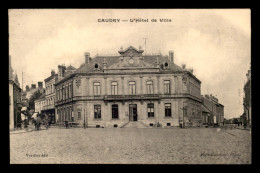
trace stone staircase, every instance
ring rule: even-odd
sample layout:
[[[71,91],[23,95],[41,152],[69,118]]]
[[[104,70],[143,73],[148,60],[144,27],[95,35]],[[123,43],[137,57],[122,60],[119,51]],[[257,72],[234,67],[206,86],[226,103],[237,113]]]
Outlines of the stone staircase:
[[[144,125],[143,123],[136,121],[131,121],[122,128],[149,128],[149,127]]]

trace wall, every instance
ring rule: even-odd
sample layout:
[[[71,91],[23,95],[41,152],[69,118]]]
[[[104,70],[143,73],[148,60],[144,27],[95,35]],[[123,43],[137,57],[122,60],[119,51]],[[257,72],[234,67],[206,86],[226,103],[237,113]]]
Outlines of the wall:
[[[138,121],[142,121],[145,125],[149,126],[150,123],[157,124],[155,123],[160,122],[163,126],[167,126],[167,123],[171,123],[171,126],[179,126],[179,119],[182,115],[182,111],[181,111],[180,107],[182,107],[182,100],[165,99],[158,103],[158,101],[143,101],[143,103],[139,101],[125,102],[124,104],[121,102],[109,102],[106,104],[102,101],[95,101],[85,102],[87,101],[78,102],[73,106],[74,114],[74,118],[75,122],[82,124],[84,123],[84,110],[85,112],[85,120],[88,124],[90,126],[100,125],[105,127],[112,126],[115,124],[122,125],[129,121],[129,104],[136,104],[137,106]],[[101,105],[101,119],[94,119],[94,105],[98,105],[96,104]],[[119,118],[117,119],[112,119],[112,104],[118,104]],[[147,104],[150,103],[154,103],[154,118],[148,117]],[[165,110],[164,103],[171,103],[171,107],[172,117],[165,117]],[[77,118],[78,112],[81,112],[81,119]]]
[[[13,91],[13,84],[10,84],[9,82],[9,129],[12,130],[14,129],[14,106]]]
[[[72,83],[73,98],[76,99],[79,95],[83,100],[87,98],[93,101],[76,101],[73,105],[69,102],[62,107],[69,105],[72,106],[74,120],[82,125],[84,121],[84,111],[85,109],[86,121],[93,126],[97,124],[107,126],[111,126],[115,123],[122,124],[129,120],[128,113],[129,115],[129,105],[131,102],[126,101],[124,105],[122,102],[116,102],[119,107],[119,119],[112,119],[111,111],[112,103],[108,102],[107,104],[102,100],[93,100],[94,92],[93,82],[100,82],[101,96],[107,95],[111,95],[111,82],[114,81],[118,82],[118,95],[130,95],[129,90],[129,81],[136,81],[136,95],[148,94],[146,83],[149,80],[153,81],[153,86],[154,94],[164,94],[164,80],[170,80],[171,84],[171,96],[182,96],[182,93],[188,93],[188,82],[185,87],[183,84],[183,74],[136,74],[114,75],[109,74],[103,75],[98,74],[91,76],[77,76],[74,78],[69,79],[56,86],[56,90],[67,84]],[[202,120],[200,103],[195,101],[189,103],[189,99],[179,98],[172,99],[161,99],[160,103],[157,101],[152,101],[154,104],[155,118],[147,118],[147,102],[144,98],[143,104],[139,101],[132,101],[133,104],[137,104],[138,116],[138,121],[142,121],[144,124],[149,125],[149,123],[156,123],[159,121],[165,127],[169,122],[173,126],[178,126],[183,115],[183,111],[184,101],[188,106],[186,121],[194,119],[198,121]],[[94,104],[101,104],[102,119],[98,120],[94,119]],[[165,117],[165,112],[164,103],[171,103],[172,113],[172,117]],[[199,112],[196,117],[191,116],[191,110],[196,108],[197,112]],[[195,92],[191,91],[193,95],[200,98],[200,88]],[[200,84],[193,82],[192,78],[187,80],[195,83],[196,87],[200,87]],[[81,114],[81,119],[77,118],[79,111]],[[56,112],[59,110],[60,106],[56,106]],[[195,89],[191,86],[191,90]]]

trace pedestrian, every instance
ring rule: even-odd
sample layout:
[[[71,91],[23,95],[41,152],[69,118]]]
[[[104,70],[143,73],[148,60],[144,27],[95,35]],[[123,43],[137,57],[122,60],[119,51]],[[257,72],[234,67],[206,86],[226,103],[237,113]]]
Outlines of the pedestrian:
[[[74,122],[74,119],[73,112],[71,116],[72,122]]]
[[[39,116],[38,114],[36,121],[36,130],[40,130],[41,120],[40,114]]]
[[[244,129],[246,129],[247,124],[245,120],[244,123]]]
[[[65,123],[66,128],[70,127],[69,126],[68,121],[66,118]]]

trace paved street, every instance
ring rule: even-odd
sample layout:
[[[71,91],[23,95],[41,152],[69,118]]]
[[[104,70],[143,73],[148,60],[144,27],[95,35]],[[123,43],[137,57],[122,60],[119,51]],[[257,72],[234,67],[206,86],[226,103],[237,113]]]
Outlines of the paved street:
[[[48,130],[34,131],[25,133],[13,134],[10,135],[10,163],[81,163],[127,164],[213,164],[247,164],[251,163],[251,136],[250,131],[237,129],[229,130],[217,130],[217,128],[192,128],[188,129],[170,128],[145,128],[141,129],[131,128],[90,128],[86,129],[80,128],[69,129],[61,128],[51,128]]]

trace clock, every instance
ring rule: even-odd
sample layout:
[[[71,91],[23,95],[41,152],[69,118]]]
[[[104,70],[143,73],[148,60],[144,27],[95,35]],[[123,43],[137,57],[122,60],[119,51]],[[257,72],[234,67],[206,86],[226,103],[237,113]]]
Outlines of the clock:
[[[130,64],[133,64],[134,62],[135,61],[131,58],[129,61]]]

